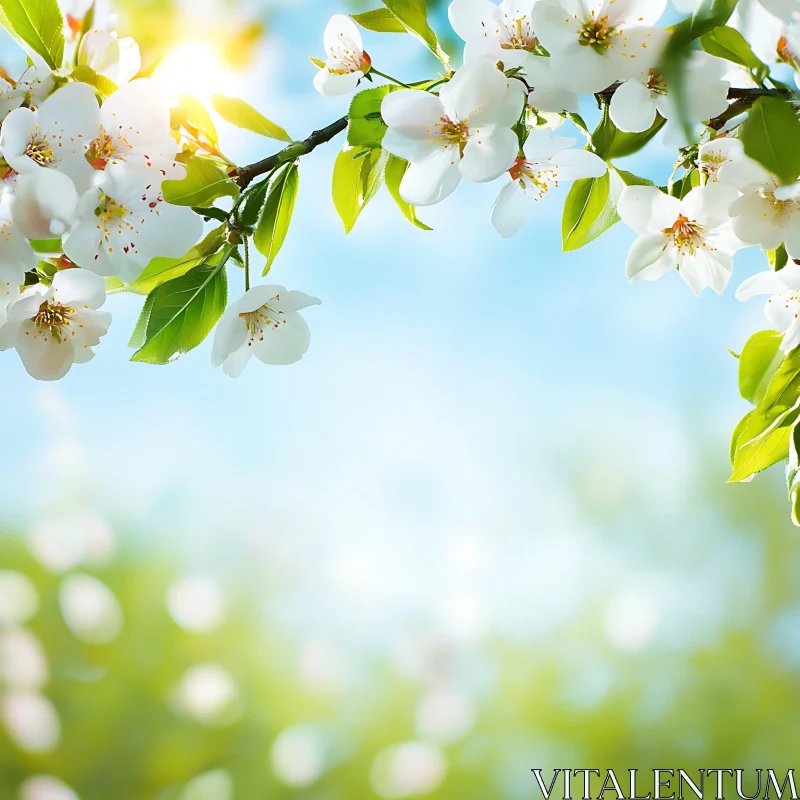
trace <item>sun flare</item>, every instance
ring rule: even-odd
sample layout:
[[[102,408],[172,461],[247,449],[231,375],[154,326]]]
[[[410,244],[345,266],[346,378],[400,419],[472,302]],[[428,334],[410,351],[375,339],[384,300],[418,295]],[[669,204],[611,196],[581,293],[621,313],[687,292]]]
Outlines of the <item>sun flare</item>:
[[[207,104],[211,94],[228,92],[235,79],[231,70],[224,62],[216,48],[211,44],[203,42],[188,42],[178,46],[167,55],[155,72],[154,77],[161,85],[167,98],[171,103],[176,104],[180,95],[184,93],[192,94]]]

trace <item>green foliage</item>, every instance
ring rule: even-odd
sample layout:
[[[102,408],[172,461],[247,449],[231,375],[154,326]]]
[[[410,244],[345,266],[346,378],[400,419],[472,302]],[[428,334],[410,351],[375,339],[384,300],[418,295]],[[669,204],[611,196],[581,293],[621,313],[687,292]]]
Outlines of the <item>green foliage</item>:
[[[735,29],[724,25],[716,28],[701,37],[700,42],[702,49],[711,55],[736,63],[750,70],[757,81],[762,81],[769,73],[769,69],[754,53],[750,45],[741,33]]]
[[[198,99],[192,95],[185,93],[180,95],[179,100],[180,105],[186,113],[189,122],[203,134],[207,142],[215,146],[219,143],[218,134],[214,122],[202,103]]]
[[[783,338],[782,334],[775,331],[768,330],[755,333],[745,345],[739,359],[739,389],[742,397],[757,406],[763,399],[770,381],[783,360],[783,355],[779,348]]]
[[[71,75],[74,80],[88,84],[97,90],[102,97],[107,97],[114,93],[118,87],[113,81],[102,75],[94,71],[91,67],[84,65],[77,65],[72,71]]]
[[[386,84],[357,93],[351,103],[349,113],[348,144],[355,147],[379,147],[388,128],[382,119],[381,112],[382,103],[386,96],[399,87]]]
[[[161,284],[148,296],[133,339],[136,343],[143,338],[144,342],[138,351],[132,356],[132,361],[163,365],[172,361],[200,345],[215,326],[225,309],[227,302],[227,275],[224,269],[226,258],[218,256],[192,269],[182,276]]]
[[[800,122],[794,109],[787,101],[776,97],[762,97],[756,101],[750,111],[748,118],[741,126],[740,136],[746,153],[779,178],[784,184],[793,183],[800,175]]]
[[[378,25],[382,31],[391,32],[399,32],[397,23],[407,32],[419,39],[441,62],[445,67],[449,67],[449,56],[443,51],[436,35],[429,25],[427,18],[427,9],[425,0],[383,0],[385,6],[395,18],[395,23],[376,11],[369,12],[365,15],[355,15],[354,19],[365,27],[372,25],[372,30],[376,30]],[[362,20],[366,16],[367,26]]]
[[[643,148],[656,136],[666,123],[665,119],[659,115],[651,128],[646,131],[638,133],[628,133],[620,131],[614,124],[610,117],[609,105],[605,104],[601,121],[597,128],[591,135],[590,140],[591,146],[595,153],[605,160],[609,160],[634,154]]]
[[[173,259],[160,257],[153,259],[135,282],[125,287],[126,291],[142,295],[150,295],[157,287],[166,282],[180,277],[218,252],[223,246],[225,242],[225,226],[220,226],[211,232],[198,244],[182,257]]]
[[[384,179],[388,190],[403,214],[411,223],[422,230],[428,231],[433,230],[419,219],[416,214],[416,208],[405,201],[400,194],[400,185],[410,163],[394,155],[389,155],[384,172]]]
[[[389,155],[382,150],[374,149],[364,151],[357,148],[345,147],[337,157],[333,174],[333,198],[335,207],[347,234],[352,231],[362,211],[378,192],[383,181],[384,169]]]
[[[609,172],[598,178],[581,179],[574,182],[566,198],[562,220],[562,245],[565,252],[579,249],[597,238],[620,220],[616,208],[617,193],[612,190],[612,173]]]
[[[800,528],[800,425],[795,424],[791,432],[790,438],[789,457],[789,463],[787,467],[786,477],[791,507],[791,518],[794,525]]]
[[[796,349],[785,358],[769,382],[762,398],[754,410],[737,426],[731,446],[733,467],[732,482],[747,480],[757,473],[788,457],[790,430],[800,416],[800,349]],[[765,354],[757,358],[753,356],[752,362],[763,365]],[[754,383],[759,375],[756,367]]]
[[[769,264],[772,270],[777,272],[784,268],[788,262],[788,254],[783,243],[776,250],[768,251],[767,255]]]
[[[574,182],[566,198],[562,220],[562,245],[565,252],[579,249],[593,241],[618,222],[617,203],[622,189],[627,185],[646,185],[651,183],[623,170],[618,170],[612,167],[606,174],[598,178],[581,179]]]
[[[0,9],[2,13],[0,20],[10,32],[24,42],[37,54],[42,57],[49,67],[54,70],[59,69],[62,65],[65,50],[64,19],[57,0],[0,0]]]
[[[270,185],[270,179],[266,179],[250,188],[238,213],[239,223],[247,229],[253,229],[257,224],[263,208]]]
[[[211,103],[215,110],[223,119],[239,128],[246,129],[266,137],[286,142],[291,142],[292,138],[284,129],[271,121],[243,100],[236,98],[232,98],[219,94],[211,95]]]
[[[225,196],[238,197],[239,191],[235,183],[221,167],[211,160],[195,156],[190,158],[187,163],[187,175],[181,181],[171,180],[164,181],[162,185],[163,195],[166,201],[176,205],[196,207],[210,206],[216,199]]]
[[[364,28],[370,31],[388,33],[405,33],[406,29],[404,25],[392,11],[387,8],[382,8],[358,14],[352,14],[352,19]]]
[[[263,275],[268,273],[286,238],[293,214],[299,189],[299,171],[297,163],[293,162],[285,167],[273,181],[257,226],[255,231],[254,242],[257,248],[267,259]]]

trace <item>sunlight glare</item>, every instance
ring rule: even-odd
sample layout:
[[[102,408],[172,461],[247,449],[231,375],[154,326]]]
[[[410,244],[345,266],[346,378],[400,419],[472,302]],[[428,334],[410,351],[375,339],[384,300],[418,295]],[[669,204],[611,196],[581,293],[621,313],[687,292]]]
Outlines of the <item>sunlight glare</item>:
[[[187,93],[193,95],[208,106],[211,95],[218,93],[230,93],[235,81],[232,71],[225,65],[216,48],[211,43],[197,42],[188,42],[178,46],[166,56],[154,73],[154,77],[162,87],[165,97],[169,100],[171,105],[177,105],[180,94]]]

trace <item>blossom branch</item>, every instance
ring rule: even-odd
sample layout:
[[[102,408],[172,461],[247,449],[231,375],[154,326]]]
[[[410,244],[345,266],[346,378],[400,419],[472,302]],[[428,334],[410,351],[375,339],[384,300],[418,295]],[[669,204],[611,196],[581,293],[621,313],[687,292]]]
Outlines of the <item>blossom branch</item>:
[[[258,162],[239,168],[232,172],[231,176],[241,190],[245,190],[256,178],[273,171],[282,165],[314,151],[317,147],[330,141],[345,130],[348,126],[349,121],[346,115],[327,126],[314,132],[303,141],[294,142],[282,150]]]

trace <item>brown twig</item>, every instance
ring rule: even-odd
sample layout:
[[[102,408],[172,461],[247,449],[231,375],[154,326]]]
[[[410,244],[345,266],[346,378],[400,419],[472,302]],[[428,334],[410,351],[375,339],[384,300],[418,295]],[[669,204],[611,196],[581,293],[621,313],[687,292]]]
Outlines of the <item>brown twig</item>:
[[[256,163],[242,167],[232,172],[231,176],[240,188],[242,190],[246,189],[256,178],[273,171],[282,165],[310,153],[319,146],[330,141],[347,128],[348,124],[348,117],[344,116],[326,127],[312,133],[309,137],[302,141],[292,143],[282,150]]]

